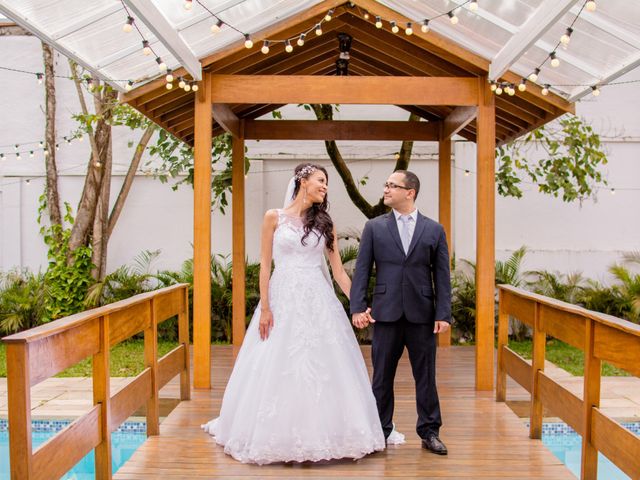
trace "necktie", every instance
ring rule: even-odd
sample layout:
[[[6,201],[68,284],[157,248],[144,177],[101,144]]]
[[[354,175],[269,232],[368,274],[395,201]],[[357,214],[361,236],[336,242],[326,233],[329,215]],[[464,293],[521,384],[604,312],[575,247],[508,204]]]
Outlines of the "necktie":
[[[405,254],[407,254],[409,249],[410,241],[410,236],[409,223],[412,219],[412,217],[408,215],[401,215],[400,218],[402,224],[402,228],[400,234],[401,239],[403,247]]]

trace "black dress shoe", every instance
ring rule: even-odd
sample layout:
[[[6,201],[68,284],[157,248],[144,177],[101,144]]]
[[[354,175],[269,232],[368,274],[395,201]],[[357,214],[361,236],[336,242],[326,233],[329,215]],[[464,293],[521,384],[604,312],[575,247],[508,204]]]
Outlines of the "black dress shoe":
[[[435,434],[431,434],[422,439],[422,447],[436,454],[441,455],[447,455],[448,453],[447,449],[443,442]]]

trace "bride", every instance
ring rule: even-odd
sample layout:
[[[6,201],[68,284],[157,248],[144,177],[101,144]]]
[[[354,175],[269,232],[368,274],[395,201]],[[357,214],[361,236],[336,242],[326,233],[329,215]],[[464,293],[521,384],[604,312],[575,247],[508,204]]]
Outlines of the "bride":
[[[323,167],[306,163],[297,166],[285,197],[285,209],[266,211],[262,228],[260,275],[260,303],[253,316],[225,392],[219,417],[202,426],[229,455],[244,463],[300,462],[347,458],[357,459],[385,448],[385,441],[364,360],[346,314],[333,289],[324,257],[326,251],[336,283],[348,297],[352,284],[340,260],[335,227],[327,211],[328,175]],[[403,436],[394,431],[388,443],[402,443]],[[272,258],[276,266],[270,279]]]

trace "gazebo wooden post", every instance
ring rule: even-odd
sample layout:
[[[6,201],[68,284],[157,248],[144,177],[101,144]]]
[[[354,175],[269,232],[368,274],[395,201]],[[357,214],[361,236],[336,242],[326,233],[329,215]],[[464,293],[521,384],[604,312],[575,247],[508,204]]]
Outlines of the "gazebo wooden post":
[[[193,304],[194,388],[211,389],[210,368],[211,344],[211,283],[211,169],[212,123],[211,83],[209,74],[205,73],[198,92],[195,96],[194,159],[194,229]]]
[[[448,242],[450,259],[453,252],[452,225],[451,218],[451,149],[452,143],[450,137],[443,138],[442,135],[439,141],[439,156],[438,160],[439,174],[439,182],[438,186],[439,196],[439,222],[443,225]],[[438,346],[451,346],[451,328],[447,332],[438,334]]]
[[[232,306],[232,338],[234,355],[237,355],[244,338],[246,321],[245,287],[246,271],[245,267],[245,142],[243,137],[233,136],[232,147]],[[243,131],[243,125],[240,121],[240,130]]]
[[[495,248],[495,99],[486,77],[480,77],[478,91],[477,140],[477,194],[476,245],[476,390],[493,390],[494,340]]]

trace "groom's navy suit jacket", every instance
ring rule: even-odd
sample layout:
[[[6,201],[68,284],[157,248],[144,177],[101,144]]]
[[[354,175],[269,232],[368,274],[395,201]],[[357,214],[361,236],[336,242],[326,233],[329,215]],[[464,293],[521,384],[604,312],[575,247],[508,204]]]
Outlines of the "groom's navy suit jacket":
[[[441,225],[418,212],[417,219],[412,239],[406,256],[402,245],[394,212],[389,212],[366,222],[363,232],[350,294],[350,312],[355,313],[364,312],[367,308],[367,290],[373,263],[376,267],[376,283],[374,289],[371,315],[377,322],[396,322],[403,316],[411,323],[432,323],[437,320],[451,322],[451,287],[448,249],[444,230]]]

